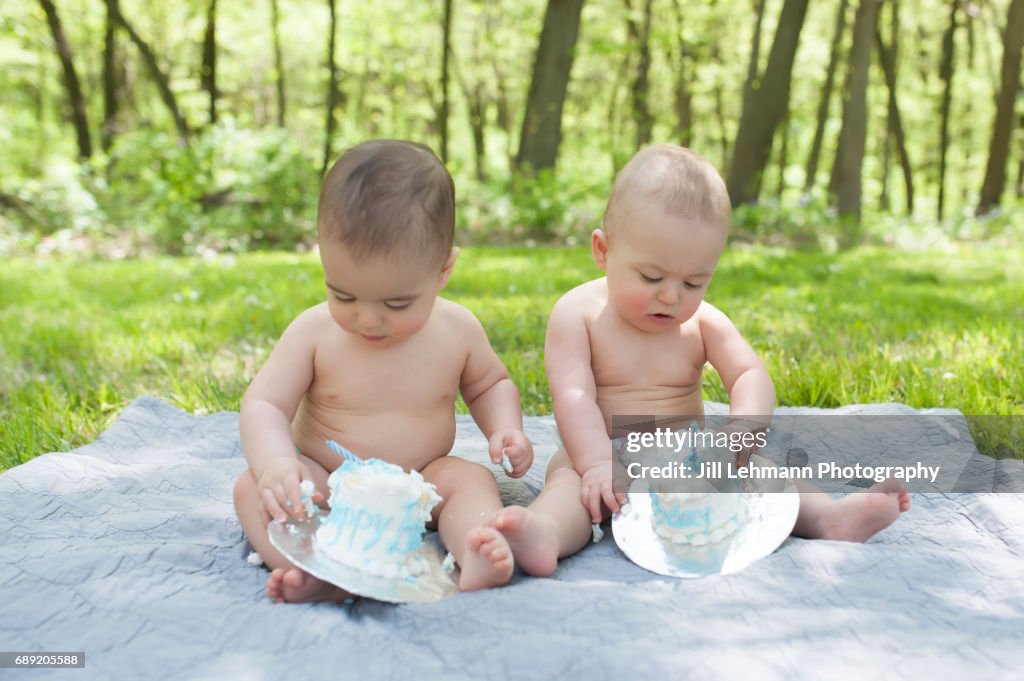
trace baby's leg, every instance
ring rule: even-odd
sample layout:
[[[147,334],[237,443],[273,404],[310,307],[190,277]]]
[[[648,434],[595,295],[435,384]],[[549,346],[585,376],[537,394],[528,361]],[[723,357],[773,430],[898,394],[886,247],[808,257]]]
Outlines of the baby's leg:
[[[548,576],[554,572],[558,559],[574,554],[583,548],[592,537],[592,523],[590,515],[581,502],[581,479],[564,450],[559,450],[552,458],[548,466],[544,487],[528,508],[512,506],[504,509],[494,519],[494,526],[501,531],[508,540],[517,563],[527,573],[537,576]]]
[[[494,476],[484,466],[453,456],[447,456],[429,463],[422,471],[424,478],[435,485],[444,501],[435,508],[434,514],[442,542],[453,555],[461,570],[459,586],[462,591],[471,591],[503,585],[510,579],[514,568],[513,556],[507,541],[501,533],[486,524],[502,506]]]
[[[800,507],[797,520],[792,534],[801,537],[863,542],[895,521],[899,515],[910,508],[910,495],[898,480],[889,478],[862,492],[852,493],[836,500],[809,483],[797,480],[796,484],[800,494]]]
[[[234,489],[234,501],[236,512],[243,530],[250,543],[272,572],[267,584],[267,595],[276,602],[342,601],[353,596],[331,584],[320,580],[292,565],[270,542],[267,531],[271,518],[264,510],[256,492],[257,482],[251,470],[247,469],[236,482]],[[327,498],[327,472],[320,464],[302,455],[298,455],[304,471],[304,478],[313,481],[317,490]]]

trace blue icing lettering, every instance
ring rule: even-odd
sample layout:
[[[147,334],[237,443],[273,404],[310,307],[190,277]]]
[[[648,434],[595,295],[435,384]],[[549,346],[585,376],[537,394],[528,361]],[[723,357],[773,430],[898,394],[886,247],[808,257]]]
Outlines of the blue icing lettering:
[[[382,514],[378,513],[374,519],[374,522],[372,528],[374,531],[374,535],[367,540],[363,547],[364,551],[373,547],[380,539],[384,531],[390,523],[393,517],[386,517]]]
[[[418,502],[414,501],[404,505],[404,512],[394,537],[387,548],[387,552],[403,554],[413,551],[419,547],[422,542],[422,534],[423,524],[413,514]]]

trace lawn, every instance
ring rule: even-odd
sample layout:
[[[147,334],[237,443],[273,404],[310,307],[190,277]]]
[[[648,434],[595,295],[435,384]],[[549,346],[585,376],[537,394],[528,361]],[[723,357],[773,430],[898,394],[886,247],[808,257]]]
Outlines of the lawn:
[[[196,414],[237,409],[242,393],[284,327],[301,310],[323,299],[319,261],[311,254],[257,253],[208,259],[155,258],[127,261],[8,260],[0,274],[0,471],[49,451],[67,450],[94,439],[135,398],[149,393]],[[727,313],[764,358],[775,381],[779,404],[829,407],[858,402],[902,402],[915,407],[950,406],[972,415],[1024,415],[1024,266],[1024,250],[964,246],[953,252],[901,252],[867,248],[831,255],[764,248],[730,249],[724,256],[707,298]],[[543,367],[543,343],[546,315],[561,292],[598,275],[585,248],[473,248],[465,249],[445,295],[475,311],[519,387],[527,414],[551,413]],[[1019,439],[974,425],[982,450],[1006,453],[1007,442],[1020,457]],[[722,401],[726,397],[714,370],[706,372],[705,398]]]

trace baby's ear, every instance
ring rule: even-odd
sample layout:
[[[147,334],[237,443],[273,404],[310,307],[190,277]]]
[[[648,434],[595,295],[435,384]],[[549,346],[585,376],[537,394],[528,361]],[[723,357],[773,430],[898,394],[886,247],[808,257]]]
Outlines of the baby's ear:
[[[606,269],[608,245],[607,235],[600,229],[595,229],[592,233],[592,255],[595,263],[602,271]]]
[[[452,247],[446,260],[442,268],[438,284],[438,290],[443,289],[447,284],[453,271],[454,266],[460,252],[459,247]]]

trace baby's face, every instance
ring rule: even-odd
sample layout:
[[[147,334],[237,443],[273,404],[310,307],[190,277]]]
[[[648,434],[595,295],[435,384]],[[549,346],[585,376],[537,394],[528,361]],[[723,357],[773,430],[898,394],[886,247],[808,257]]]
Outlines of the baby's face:
[[[437,294],[448,281],[457,251],[454,251],[442,270],[413,257],[405,257],[395,261],[384,257],[354,258],[346,246],[331,242],[320,249],[320,255],[324,270],[328,304],[331,316],[343,330],[359,338],[361,342],[378,347],[387,347],[412,336],[422,329],[430,317]]]
[[[613,225],[610,243],[599,229],[594,233],[594,259],[607,275],[609,303],[626,322],[644,332],[657,333],[676,328],[691,317],[700,306],[726,241],[725,230],[714,226],[690,223],[667,212],[657,204],[636,202],[623,216],[627,224]]]

